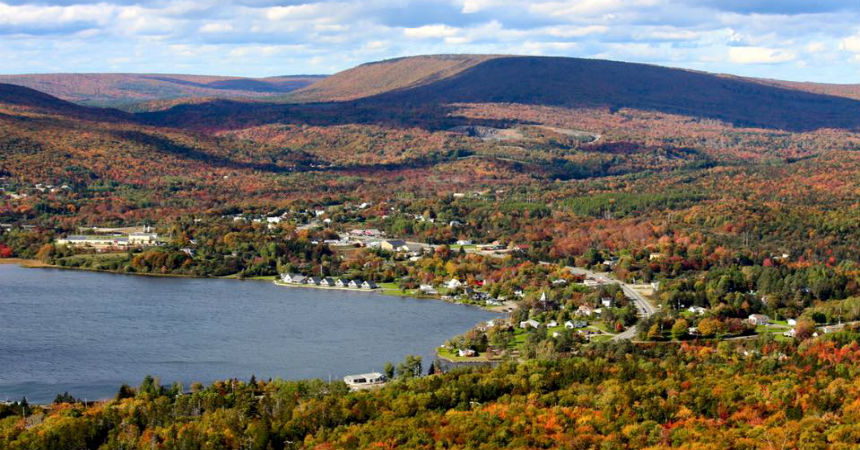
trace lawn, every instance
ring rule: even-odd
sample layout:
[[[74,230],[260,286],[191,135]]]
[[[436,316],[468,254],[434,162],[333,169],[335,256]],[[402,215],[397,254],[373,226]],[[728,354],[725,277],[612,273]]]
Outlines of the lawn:
[[[413,297],[418,295],[414,290],[410,290],[402,291],[398,285],[394,282],[387,282],[385,283],[377,283],[383,294],[387,295],[409,297]]]

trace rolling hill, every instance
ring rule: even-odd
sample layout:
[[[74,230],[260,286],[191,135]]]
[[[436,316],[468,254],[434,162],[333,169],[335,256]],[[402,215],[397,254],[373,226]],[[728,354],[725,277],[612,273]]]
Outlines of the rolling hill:
[[[854,98],[855,85],[832,85],[751,79],[642,64],[577,58],[482,55],[440,55],[409,57],[364,64],[287,93],[290,104],[283,103],[285,92],[302,83],[309,83],[313,77],[284,77],[265,79],[171,75],[43,75],[28,79],[31,84],[44,83],[47,92],[62,99],[87,103],[130,104],[138,101],[136,120],[152,125],[207,130],[236,129],[273,123],[307,123],[321,125],[344,123],[381,123],[436,127],[459,125],[451,118],[452,104],[494,103],[550,106],[568,108],[604,108],[614,112],[623,108],[721,120],[739,126],[803,131],[825,128],[860,129],[860,101]]]
[[[95,120],[108,122],[125,121],[131,121],[135,118],[130,114],[116,109],[89,107],[66,101],[40,91],[19,85],[0,83],[0,107],[28,113],[34,113],[66,116],[77,119]]]
[[[447,77],[417,86],[392,90],[363,99],[368,102],[390,104],[496,103],[514,103],[571,107],[608,107],[612,109],[629,108],[717,119],[737,125],[794,130],[806,130],[822,128],[860,128],[860,101],[770,85],[748,80],[731,78],[700,72],[649,65],[600,60],[552,57],[497,57],[485,60]],[[339,73],[326,80],[329,84],[338,83]]]
[[[518,104],[578,108],[606,108],[612,112],[624,108],[720,120],[733,125],[799,131],[827,128],[860,129],[860,101],[851,97],[852,87],[820,84],[800,84],[770,80],[758,80],[643,64],[577,58],[480,55],[440,55],[410,57],[365,64],[339,73],[287,95],[294,105],[258,101],[253,103],[222,100],[192,105],[184,104],[144,116],[147,122],[160,125],[185,124],[204,129],[234,128],[286,121],[309,120],[330,123],[400,122],[415,125],[421,121],[447,127],[452,104],[477,103]]]
[[[68,101],[91,106],[101,106],[124,107],[143,102],[202,97],[215,98],[268,98],[281,95],[310,84],[324,77],[315,75],[284,76],[265,78],[248,78],[216,76],[156,74],[50,74],[0,75],[0,83],[16,84],[38,90]]]
[[[392,91],[425,85],[454,76],[467,69],[497,56],[489,55],[433,55],[398,58],[363,64],[354,68],[346,70],[308,86],[296,90],[289,96],[295,101],[307,102],[348,101]]]

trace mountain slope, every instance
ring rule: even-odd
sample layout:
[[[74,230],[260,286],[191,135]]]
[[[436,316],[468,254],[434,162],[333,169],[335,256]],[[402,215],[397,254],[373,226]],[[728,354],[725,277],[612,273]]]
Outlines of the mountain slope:
[[[749,78],[741,78],[747,80],[757,82],[762,84],[819,94],[842,97],[860,100],[860,84],[838,84],[790,81],[769,79]]]
[[[860,101],[773,86],[699,72],[650,65],[586,59],[550,57],[502,57],[487,60],[447,78],[417,87],[386,92],[366,100],[379,103],[421,104],[434,103],[515,103],[578,107],[631,108],[718,119],[738,125],[795,130],[826,128],[860,128]]]
[[[291,99],[302,102],[315,101],[341,101],[352,100],[392,91],[424,85],[453,76],[480,63],[496,57],[492,55],[429,55],[391,59],[364,64],[341,72],[311,85],[297,90],[290,95]]]
[[[156,74],[42,74],[20,75],[0,75],[0,83],[8,83],[29,87],[75,103],[96,106],[124,106],[140,102],[195,97],[237,98],[263,98],[281,95],[310,84],[325,77],[312,75],[286,76],[263,78],[249,78],[213,76]]]
[[[69,102],[40,91],[19,85],[0,83],[0,113],[5,107],[16,111],[67,116],[79,119],[106,121],[110,122],[124,120],[133,120],[133,115],[118,110],[88,107]]]

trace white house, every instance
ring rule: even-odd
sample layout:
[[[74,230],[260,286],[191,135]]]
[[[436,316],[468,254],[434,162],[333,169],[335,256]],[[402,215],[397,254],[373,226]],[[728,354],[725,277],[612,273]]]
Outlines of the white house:
[[[349,280],[342,278],[338,278],[335,282],[335,286],[338,287],[347,287],[349,283]]]
[[[702,315],[707,311],[706,308],[699,306],[694,306],[690,306],[690,307],[686,309],[691,313],[697,314],[698,315]]]
[[[419,291],[426,294],[432,295],[437,293],[436,289],[431,285],[429,284],[421,284],[419,287]]]
[[[374,372],[372,373],[354,375],[346,375],[343,379],[349,388],[353,391],[368,389],[381,386],[385,384],[386,380],[385,376],[380,373]]]
[[[380,242],[379,247],[384,250],[391,251],[403,251],[405,252],[410,250],[408,246],[405,241],[399,240],[387,240]]]
[[[587,323],[583,321],[571,321],[569,320],[564,323],[565,328],[568,329],[583,328],[587,326]]]
[[[594,309],[589,306],[585,305],[580,305],[582,306],[579,306],[576,312],[577,315],[586,316],[590,316],[594,313]]]
[[[362,283],[360,280],[351,280],[350,282],[349,280],[347,287],[352,288],[360,288]]]
[[[470,240],[458,240],[457,242],[456,240],[456,245],[465,246],[472,245],[472,241]]]
[[[751,314],[748,318],[748,322],[752,325],[757,326],[762,325],[766,325],[770,324],[770,319],[768,316],[760,314]]]
[[[611,307],[613,303],[613,298],[609,297],[602,297],[601,300],[602,305],[605,307]]]
[[[525,321],[521,321],[519,324],[519,328],[525,329],[532,328],[537,328],[540,324],[539,322],[533,319],[530,319]]]
[[[787,319],[787,325],[792,326],[796,326],[797,324],[797,323],[796,319]]]
[[[376,289],[377,287],[377,285],[372,281],[365,281],[361,284],[361,288],[364,289]]]
[[[128,236],[128,240],[129,244],[134,245],[152,245],[156,243],[157,239],[157,233],[130,233]]]
[[[463,357],[473,357],[477,355],[476,351],[472,349],[468,348],[466,349],[459,349],[458,352],[458,356]]]
[[[306,278],[304,275],[286,273],[282,275],[282,281],[293,284],[302,284]]]
[[[552,327],[557,327],[558,325],[557,321],[553,320],[552,320],[547,323],[547,327],[551,328]]]
[[[449,289],[456,289],[462,287],[463,283],[456,279],[451,279],[446,283],[446,287]]]
[[[336,285],[336,281],[334,279],[326,277],[326,278],[321,279],[319,284],[320,286],[329,287],[333,287]]]

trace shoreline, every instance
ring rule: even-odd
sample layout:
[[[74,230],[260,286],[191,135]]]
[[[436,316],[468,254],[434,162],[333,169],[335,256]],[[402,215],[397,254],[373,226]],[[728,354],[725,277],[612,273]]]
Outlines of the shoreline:
[[[16,264],[22,267],[31,268],[51,268],[56,266],[48,264],[36,259],[30,259],[24,258],[12,257],[10,258],[0,258],[0,265],[9,264]]]
[[[413,293],[395,292],[386,292],[385,288],[368,289],[330,286],[323,286],[285,283],[278,279],[277,275],[258,277],[238,278],[235,274],[218,277],[191,275],[187,274],[128,272],[123,272],[80,267],[70,267],[44,263],[40,260],[15,257],[11,258],[0,258],[0,264],[16,264],[25,268],[46,268],[118,275],[175,278],[250,281],[272,282],[276,285],[282,287],[293,287],[338,290],[357,292],[373,293],[395,297],[406,297],[424,300],[434,300],[443,301],[448,303],[474,307],[487,311],[503,314],[509,312],[504,309],[510,307],[505,305],[497,306],[488,306],[454,302],[435,296],[427,296]]]
[[[508,313],[504,308],[509,307],[504,305],[500,306],[487,306],[465,303],[461,303],[443,299],[436,296],[429,296],[399,291],[395,293],[386,292],[385,288],[380,287],[373,289],[354,288],[333,286],[323,286],[315,285],[286,283],[276,278],[273,283],[279,287],[296,288],[304,288],[334,290],[339,290],[353,292],[375,293],[377,294],[395,297],[405,297],[422,300],[427,300],[442,301],[447,303],[473,307],[490,312],[499,313],[503,314]]]

